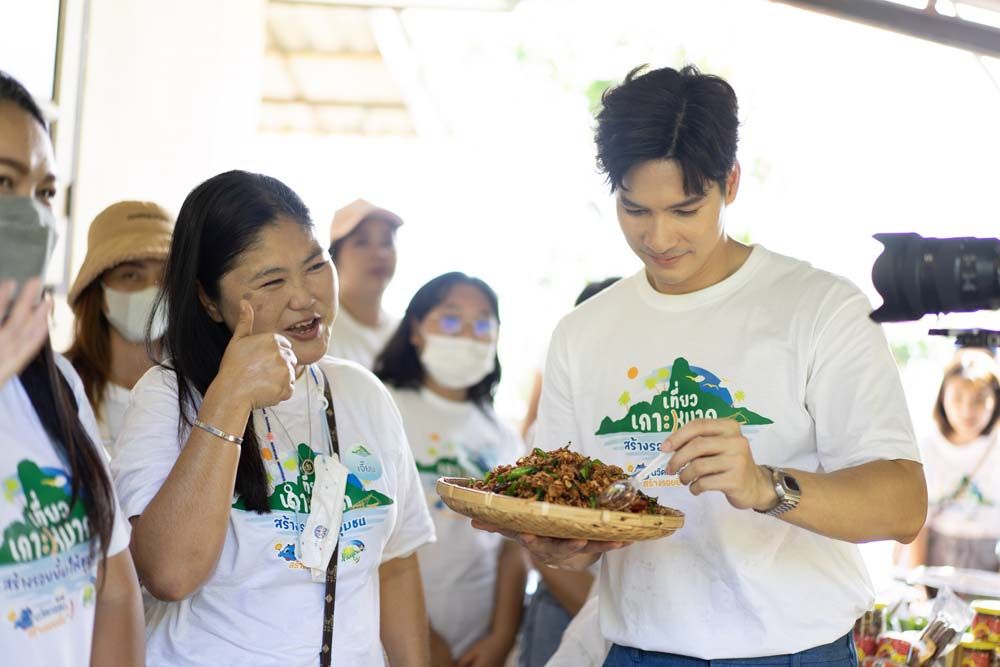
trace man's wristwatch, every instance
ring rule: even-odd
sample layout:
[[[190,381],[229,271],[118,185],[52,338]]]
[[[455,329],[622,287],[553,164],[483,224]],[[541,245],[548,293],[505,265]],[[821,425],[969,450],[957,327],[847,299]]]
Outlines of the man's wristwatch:
[[[754,510],[760,513],[772,516],[778,516],[797,507],[801,499],[801,490],[796,479],[781,468],[775,468],[771,466],[762,465],[770,474],[773,487],[778,497],[778,501],[776,505],[768,510]]]

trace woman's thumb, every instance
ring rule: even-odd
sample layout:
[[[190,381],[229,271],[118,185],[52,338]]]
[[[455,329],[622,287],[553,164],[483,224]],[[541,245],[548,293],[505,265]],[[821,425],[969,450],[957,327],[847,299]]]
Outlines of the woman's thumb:
[[[254,319],[254,311],[252,305],[247,300],[240,300],[240,315],[239,320],[233,332],[233,338],[243,338],[252,334]]]

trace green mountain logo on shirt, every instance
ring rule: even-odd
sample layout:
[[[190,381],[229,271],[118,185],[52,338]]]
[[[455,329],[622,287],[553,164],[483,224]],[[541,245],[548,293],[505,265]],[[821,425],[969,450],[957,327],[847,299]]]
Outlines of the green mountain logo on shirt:
[[[269,509],[274,510],[298,513],[309,513],[315,478],[314,462],[316,454],[306,443],[300,443],[297,448],[299,474],[293,479],[289,478],[284,481],[275,480],[274,489],[267,500]],[[239,497],[232,505],[232,509],[247,510],[243,497]]]
[[[373,489],[365,489],[359,479],[353,474],[348,474],[346,489],[344,514],[355,510],[370,509],[385,506],[393,504],[393,500],[389,497]]]
[[[268,507],[272,510],[308,514],[311,510],[312,495],[315,484],[315,460],[316,454],[307,444],[299,443],[297,450],[299,465],[299,474],[296,478],[276,483],[273,491],[268,499]],[[367,509],[393,504],[393,499],[373,489],[365,489],[359,478],[352,473],[348,474],[344,504],[346,513],[352,510]],[[246,511],[246,506],[242,498],[238,498],[231,506],[235,509]]]
[[[649,401],[640,401],[632,404],[623,418],[616,420],[607,415],[594,435],[605,435],[621,433],[659,433],[672,431],[694,419],[733,419],[744,425],[761,425],[774,423],[770,419],[744,407],[736,407],[728,389],[722,388],[720,379],[703,369],[693,368],[685,358],[677,358],[669,369],[662,369],[645,380],[646,387],[665,387]],[[631,400],[629,392],[625,392],[619,402],[627,406]],[[630,380],[638,376],[635,368],[629,370]]]
[[[18,463],[16,475],[4,480],[4,497],[7,502],[13,502],[18,495],[23,496],[24,507],[21,520],[14,521],[5,528],[0,546],[0,565],[27,562],[66,552],[76,545],[87,543],[91,536],[85,507],[79,499],[71,508],[71,483],[69,475],[65,471],[55,468],[41,468],[31,460],[23,460]]]

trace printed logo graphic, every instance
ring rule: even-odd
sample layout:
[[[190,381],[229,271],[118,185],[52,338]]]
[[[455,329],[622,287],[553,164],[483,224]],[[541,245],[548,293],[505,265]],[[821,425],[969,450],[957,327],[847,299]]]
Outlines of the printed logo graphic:
[[[344,511],[345,515],[350,512],[381,507],[393,504],[393,500],[387,496],[374,489],[366,489],[361,481],[353,474],[348,474],[346,488],[344,503]]]
[[[18,615],[14,612],[9,613],[9,620],[13,622],[16,629],[27,630],[33,627],[33,611],[29,608],[23,608]]]
[[[619,433],[658,433],[674,431],[693,419],[729,418],[735,420],[744,425],[760,425],[774,423],[770,419],[743,407],[735,406],[733,397],[727,388],[722,387],[719,378],[704,369],[692,368],[684,358],[677,358],[671,367],[660,369],[643,381],[644,387],[653,390],[663,388],[650,400],[631,403],[631,394],[626,390],[619,399],[619,405],[629,406],[626,416],[616,420],[606,416],[602,421],[596,435]],[[737,392],[737,398],[742,400],[742,392]]]
[[[294,570],[306,569],[298,560],[296,545],[291,543],[276,542],[274,546],[275,557],[281,561],[283,565],[287,563],[287,569]]]
[[[745,393],[738,389],[731,390],[725,381],[706,369],[691,365],[686,359],[679,357],[671,365],[654,369],[643,376],[637,367],[630,368],[626,374],[630,384],[619,396],[617,403],[623,412],[603,417],[595,433],[608,450],[626,453],[628,457],[640,460],[623,466],[629,474],[643,469],[647,461],[656,455],[662,442],[668,434],[695,419],[732,419],[740,424],[745,435],[764,425],[773,424],[771,419],[752,410],[743,404],[746,398]],[[667,476],[665,470],[655,471],[643,484],[645,488],[678,485],[679,481],[676,476]]]
[[[370,452],[362,443],[349,448],[344,457],[344,463],[359,479],[367,481],[375,481],[381,478],[383,474],[382,466],[378,457]]]
[[[360,540],[355,539],[342,546],[341,551],[341,562],[353,561],[356,565],[360,562],[362,553],[365,549],[365,544]]]
[[[310,447],[304,443],[300,443],[297,448],[298,468],[298,475],[288,475],[285,481],[273,484],[273,489],[268,499],[268,505],[271,510],[309,514],[312,495],[315,479],[314,460],[316,455]],[[246,506],[244,498],[240,497],[231,505],[235,509],[246,511]],[[291,472],[296,469],[294,456],[280,465]]]
[[[315,484],[314,460],[316,455],[306,444],[299,444],[298,451],[300,474],[294,479],[288,479],[275,485],[267,503],[272,510],[304,514],[310,513],[312,495]],[[392,499],[373,489],[366,489],[358,474],[349,473],[344,502],[345,513],[354,510],[379,507],[394,504]],[[246,510],[245,501],[240,497],[232,505],[233,509]],[[376,457],[368,454],[373,464],[381,468]],[[296,526],[301,531],[303,526]],[[279,519],[275,519],[277,527]]]
[[[90,530],[85,508],[79,498],[71,509],[71,485],[69,476],[65,471],[54,468],[41,468],[29,459],[18,463],[16,475],[3,481],[4,499],[9,503],[23,503],[22,519],[13,522],[4,529],[0,554],[0,565],[29,562],[50,556],[66,553],[75,546],[88,543],[90,538]]]
[[[16,473],[0,481],[2,500],[18,509],[21,516],[4,527],[0,547],[0,586],[9,605],[5,610],[5,616],[11,627],[24,632],[29,637],[36,637],[70,622],[78,610],[93,607],[96,602],[94,557],[90,550],[91,535],[84,504],[80,499],[73,503],[71,479],[66,471],[56,467],[41,467],[29,459],[17,462]]]
[[[298,470],[298,476],[287,475],[285,480],[276,483],[269,477],[272,490],[268,498],[268,505],[273,513],[260,515],[246,511],[246,505],[242,497],[237,497],[231,508],[245,512],[251,521],[266,523],[281,533],[303,533],[310,511],[315,482],[315,454],[307,444],[302,443],[297,446],[297,466],[295,455],[281,463],[282,468],[291,472]],[[347,477],[344,499],[344,517],[339,528],[339,536],[363,534],[385,523],[390,506],[394,504],[393,499],[374,488],[369,488],[370,481],[365,481],[352,471]],[[274,543],[274,555],[292,569],[299,569],[303,567],[298,561],[295,542],[289,543],[289,536],[278,537],[282,541]],[[378,469],[377,477],[381,477],[381,464],[377,455],[371,453],[361,444],[351,449],[363,464],[367,460],[368,472]],[[334,527],[320,525],[315,528],[313,534],[321,540]]]

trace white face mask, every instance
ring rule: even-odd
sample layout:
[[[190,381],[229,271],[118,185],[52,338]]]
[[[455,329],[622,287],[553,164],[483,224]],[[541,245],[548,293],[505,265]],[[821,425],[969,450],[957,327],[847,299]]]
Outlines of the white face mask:
[[[495,369],[496,355],[496,343],[479,341],[462,336],[431,335],[426,336],[426,342],[420,357],[424,369],[435,382],[448,389],[466,389],[477,384]]]
[[[104,291],[106,306],[106,316],[114,328],[128,341],[136,343],[145,341],[146,326],[152,312],[159,288],[154,286],[135,292],[123,292],[104,286]],[[151,336],[154,341],[160,339],[166,331],[166,319],[162,307],[157,313],[151,327]]]

